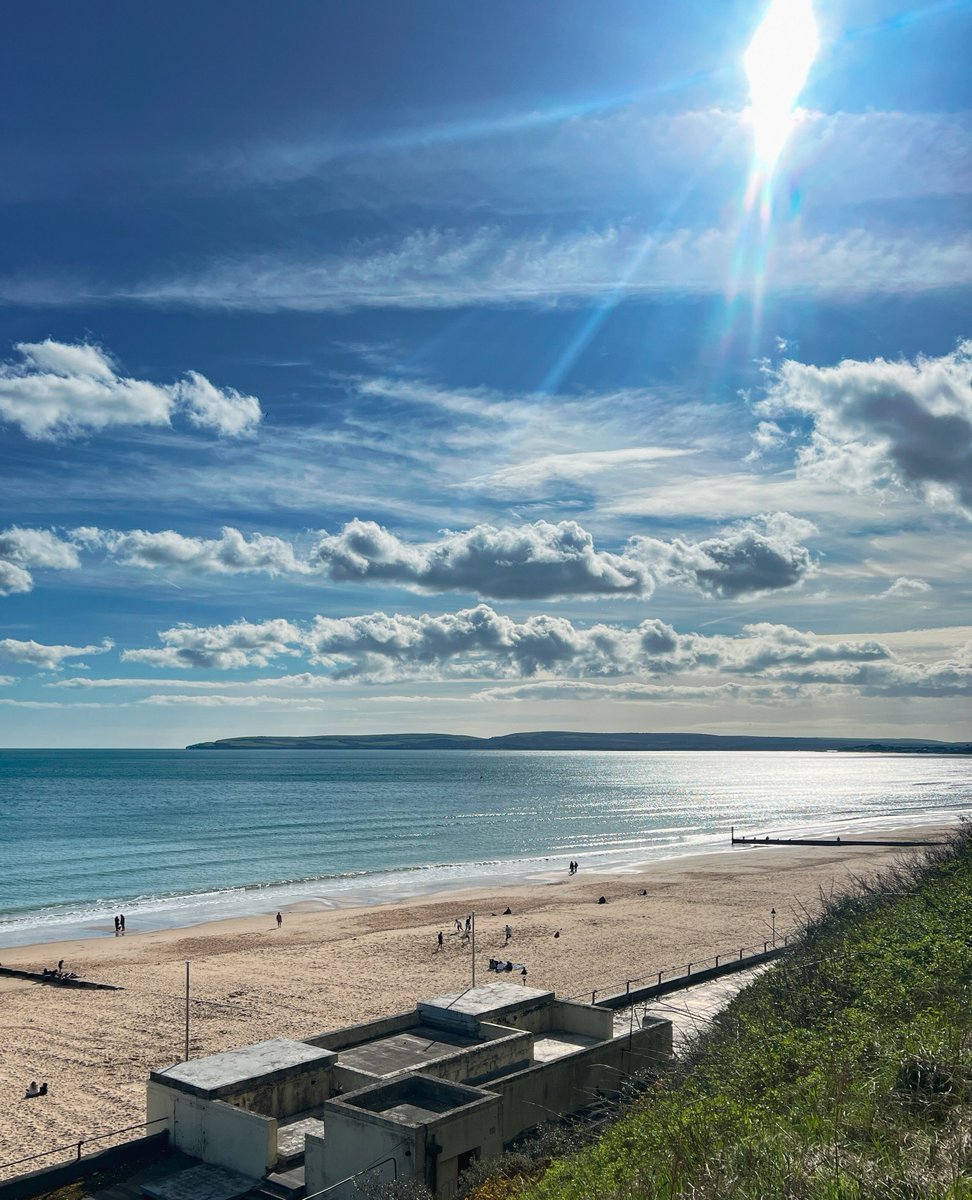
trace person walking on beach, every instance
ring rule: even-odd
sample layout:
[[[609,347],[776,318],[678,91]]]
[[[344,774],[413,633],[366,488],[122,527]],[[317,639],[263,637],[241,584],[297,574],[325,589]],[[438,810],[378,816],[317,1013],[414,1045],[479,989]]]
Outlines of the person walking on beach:
[[[443,947],[444,943],[444,936],[442,931],[439,931],[437,938],[437,946],[436,953],[440,951]]]
[[[512,937],[513,930],[511,925],[507,923],[505,926],[505,943],[503,944],[508,944]]]
[[[115,937],[119,936],[120,930],[120,919],[117,914],[114,918]]]
[[[282,914],[279,910],[276,914],[276,924],[278,929],[281,927],[283,918],[282,919]]]
[[[124,914],[120,914],[119,918],[120,930],[122,935],[125,935],[126,922]]]

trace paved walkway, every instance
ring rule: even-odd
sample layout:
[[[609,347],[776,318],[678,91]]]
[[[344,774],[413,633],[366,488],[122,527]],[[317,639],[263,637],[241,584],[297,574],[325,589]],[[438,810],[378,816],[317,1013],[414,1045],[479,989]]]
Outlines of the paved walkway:
[[[673,1025],[673,1049],[677,1055],[684,1044],[707,1025],[730,1001],[739,991],[766,969],[766,964],[699,984],[636,1005],[629,1009],[616,1011],[614,1019],[614,1036],[628,1032],[633,1012],[636,1029],[644,1017],[669,1019]]]

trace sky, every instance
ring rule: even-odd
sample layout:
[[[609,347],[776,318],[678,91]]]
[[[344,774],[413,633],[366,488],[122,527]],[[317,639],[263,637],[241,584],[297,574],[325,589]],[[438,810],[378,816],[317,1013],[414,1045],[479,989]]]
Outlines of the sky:
[[[569,729],[968,739],[972,734],[972,271],[969,47],[972,3],[844,0],[689,0],[673,5],[597,0],[228,3],[39,0],[7,11],[0,55],[0,611],[0,746],[165,747],[239,735]]]

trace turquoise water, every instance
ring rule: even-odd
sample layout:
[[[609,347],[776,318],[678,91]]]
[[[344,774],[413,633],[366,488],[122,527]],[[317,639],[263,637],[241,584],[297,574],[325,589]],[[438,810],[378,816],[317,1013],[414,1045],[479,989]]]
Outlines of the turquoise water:
[[[130,929],[158,928],[306,903],[324,906],[374,902],[482,883],[525,883],[557,878],[576,857],[584,870],[618,870],[655,859],[725,846],[731,824],[748,833],[851,832],[939,820],[966,811],[972,801],[972,760],[950,757],[762,752],[519,752],[91,751],[0,751],[0,946],[104,933],[114,911],[125,910]]]

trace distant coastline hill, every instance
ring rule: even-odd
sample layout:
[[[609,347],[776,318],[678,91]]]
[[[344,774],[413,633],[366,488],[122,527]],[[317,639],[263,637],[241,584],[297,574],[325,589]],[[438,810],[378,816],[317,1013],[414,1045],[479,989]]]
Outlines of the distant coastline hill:
[[[900,738],[833,738],[811,737],[734,736],[689,733],[601,733],[566,731],[541,731],[509,734],[489,738],[437,733],[368,734],[360,735],[256,736],[230,738],[191,744],[189,750],[481,750],[533,750],[649,751],[653,750],[864,751],[889,753],[972,754],[972,742],[953,742]]]

